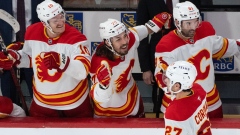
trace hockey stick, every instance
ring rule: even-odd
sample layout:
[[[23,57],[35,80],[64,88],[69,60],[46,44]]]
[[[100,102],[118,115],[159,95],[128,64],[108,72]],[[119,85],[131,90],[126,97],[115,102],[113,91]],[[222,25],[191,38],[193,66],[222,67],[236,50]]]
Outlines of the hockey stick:
[[[159,118],[160,108],[159,100],[161,100],[159,97],[160,93],[160,89],[158,86],[157,90],[157,94],[156,97],[157,95],[156,100],[156,105],[155,103],[156,107],[155,105],[156,113],[156,118]]]
[[[20,26],[17,20],[11,15],[7,12],[1,9],[0,10],[0,19],[4,20],[6,22],[10,25],[11,25],[11,26],[13,29],[16,34],[20,29]]]
[[[20,29],[20,26],[17,20],[11,15],[5,11],[1,9],[0,10],[0,19],[1,19],[8,23],[13,29],[16,34]],[[29,115],[28,109],[24,98],[23,95],[20,84],[13,68],[10,69],[10,70],[14,83],[16,87],[16,89],[19,95],[20,99],[21,100],[23,109],[24,109],[27,116]],[[8,53],[6,47],[6,46],[1,35],[1,32],[0,34],[0,43],[3,51],[5,55],[6,55],[11,59],[13,60],[13,57],[9,54]]]

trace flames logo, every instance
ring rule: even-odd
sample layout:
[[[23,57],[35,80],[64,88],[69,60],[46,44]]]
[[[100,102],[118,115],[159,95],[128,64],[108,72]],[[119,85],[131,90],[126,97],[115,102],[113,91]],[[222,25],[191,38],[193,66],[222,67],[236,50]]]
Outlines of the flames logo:
[[[205,64],[205,62],[209,60],[211,58],[210,55],[209,51],[205,49],[203,51],[202,49],[199,53],[192,57],[187,60],[189,62],[194,64],[197,70],[198,75],[197,76],[196,80],[203,80],[207,78],[209,74],[210,70],[210,64]],[[202,68],[204,69],[201,69]]]
[[[117,93],[123,91],[124,87],[125,89],[130,80],[130,77],[129,77],[131,73],[131,71],[133,67],[134,63],[134,59],[133,58],[130,62],[129,66],[128,67],[119,77],[115,82],[117,88],[116,91]]]

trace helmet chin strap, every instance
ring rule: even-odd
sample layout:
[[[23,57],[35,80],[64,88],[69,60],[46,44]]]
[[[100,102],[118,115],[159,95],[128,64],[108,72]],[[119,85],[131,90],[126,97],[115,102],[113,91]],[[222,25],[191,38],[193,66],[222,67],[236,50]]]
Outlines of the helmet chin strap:
[[[175,95],[179,93],[184,89],[180,88],[178,91],[174,91],[172,90],[173,84],[170,84],[169,88],[170,86],[169,90],[168,87],[165,87],[161,89],[165,92],[165,94],[171,97],[171,101],[172,100],[177,96]]]
[[[119,53],[116,52],[113,48],[112,44],[108,38],[107,41],[110,46],[106,45],[107,48],[108,48],[110,51],[113,52],[114,54],[121,57],[122,55],[119,54]],[[111,47],[110,47],[111,46]]]
[[[53,34],[57,34],[55,32],[54,33],[52,29],[49,25],[45,27]]]
[[[172,100],[177,96],[175,95],[174,94],[174,93],[168,91],[167,88],[168,87],[165,87],[161,89],[165,92],[166,95],[170,97],[171,101]]]
[[[57,34],[54,32],[53,31],[49,24],[42,21],[43,25],[53,34]]]

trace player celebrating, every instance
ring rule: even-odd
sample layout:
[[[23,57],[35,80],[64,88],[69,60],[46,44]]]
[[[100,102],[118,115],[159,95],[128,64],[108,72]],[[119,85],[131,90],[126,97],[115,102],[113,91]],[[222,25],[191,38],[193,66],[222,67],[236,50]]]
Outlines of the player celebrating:
[[[164,88],[166,93],[173,97],[173,101],[169,105],[166,110],[164,117],[165,121],[165,134],[198,135],[211,135],[211,131],[210,127],[211,125],[207,114],[208,106],[206,100],[206,93],[202,87],[198,83],[193,83],[197,75],[197,71],[194,65],[188,62],[184,61],[177,61],[170,65],[167,68],[163,82],[168,86]]]
[[[9,54],[15,59],[10,61],[5,55],[0,55],[1,62],[11,61],[13,64],[17,64],[18,67],[32,67],[34,72],[33,87],[34,97],[30,107],[30,116],[43,117],[92,117],[93,113],[91,104],[90,103],[89,90],[87,77],[90,67],[90,55],[88,49],[87,41],[86,37],[75,28],[65,23],[65,12],[59,4],[51,0],[45,0],[37,6],[37,10],[38,18],[42,21],[28,27],[25,36],[25,42],[22,50],[16,52],[12,50],[8,50]],[[7,69],[11,64],[1,67]]]
[[[122,118],[131,117],[145,117],[143,102],[140,96],[140,93],[134,80],[132,76],[132,69],[135,61],[134,54],[139,44],[139,41],[146,37],[150,33],[157,32],[161,29],[164,24],[168,29],[169,23],[169,19],[172,17],[166,12],[157,15],[145,25],[138,26],[131,28],[127,29],[125,25],[117,20],[113,19],[109,19],[106,21],[100,24],[99,30],[103,43],[97,47],[96,51],[92,57],[90,74],[93,84],[91,88],[91,95],[94,101],[94,113],[95,117],[124,117]]]
[[[215,117],[222,118],[223,116],[222,109],[222,105],[221,101],[219,97],[219,93],[214,82],[214,68],[212,58],[217,59],[233,56],[235,54],[239,52],[237,44],[235,40],[224,38],[220,36],[215,35],[215,31],[211,24],[205,21],[201,22],[201,17],[199,11],[193,3],[187,1],[185,2],[177,4],[173,11],[173,16],[175,25],[177,29],[170,32],[165,36],[161,39],[156,48],[155,58],[156,60],[156,66],[155,75],[157,82],[160,87],[164,87],[164,84],[162,82],[162,72],[164,72],[169,64],[174,62],[180,60],[188,61],[192,63],[196,66],[198,74],[196,82],[202,86],[207,93],[207,101],[209,108],[209,118]],[[165,112],[165,109],[172,100],[165,95],[163,98],[163,104],[161,108],[162,112]]]

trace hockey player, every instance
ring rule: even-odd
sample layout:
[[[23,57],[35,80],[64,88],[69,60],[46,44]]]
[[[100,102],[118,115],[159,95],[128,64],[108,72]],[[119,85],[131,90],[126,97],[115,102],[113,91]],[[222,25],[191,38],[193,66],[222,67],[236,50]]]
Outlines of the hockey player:
[[[170,18],[172,16],[165,12],[155,16],[155,17],[146,24],[146,26],[142,25],[127,29],[124,24],[115,19],[110,19],[100,24],[99,28],[100,36],[103,41],[103,43],[98,46],[92,58],[91,64],[91,68],[90,73],[93,84],[90,93],[94,101],[94,113],[95,117],[117,117],[121,118],[132,117],[145,117],[143,102],[141,98],[140,93],[134,80],[132,76],[132,69],[135,61],[134,54],[139,44],[139,41],[146,37],[150,33],[157,32],[161,29],[163,25],[167,28],[169,28]]]
[[[0,118],[13,117],[25,117],[26,115],[24,110],[19,106],[12,102],[12,100],[10,98],[2,96],[0,96]]]
[[[194,135],[211,135],[211,131],[210,127],[211,125],[207,114],[208,106],[206,100],[206,93],[202,87],[198,83],[193,83],[197,75],[197,71],[194,65],[188,62],[184,61],[177,61],[170,65],[169,65],[165,73],[165,76],[163,80],[167,87],[164,88],[166,94],[170,94],[173,100],[166,109],[164,117],[165,123],[165,134]]]
[[[37,6],[37,10],[38,18],[42,21],[28,27],[26,32],[24,45],[22,50],[16,52],[12,50],[7,50],[13,59],[9,59],[5,56],[0,54],[0,64],[7,61],[10,61],[18,67],[32,67],[34,71],[33,88],[34,96],[30,108],[30,116],[43,117],[93,117],[93,111],[90,102],[89,91],[87,75],[89,74],[90,64],[90,54],[88,50],[87,38],[75,28],[65,23],[65,12],[59,4],[51,0],[45,0]],[[9,64],[1,68],[5,69],[13,65]]]
[[[164,72],[169,64],[179,60],[183,60],[188,61],[192,63],[196,66],[198,73],[197,80],[196,82],[202,86],[207,93],[207,101],[209,108],[209,117],[211,118],[216,117],[221,118],[223,117],[221,100],[220,100],[218,91],[215,84],[214,72],[214,68],[212,59],[218,59],[226,57],[230,57],[239,52],[238,46],[236,41],[231,39],[224,38],[220,36],[215,35],[215,30],[209,22],[201,21],[201,17],[199,11],[193,3],[187,1],[185,2],[176,4],[176,6],[173,11],[173,16],[175,25],[177,29],[170,32],[165,36],[161,39],[157,46],[155,55],[156,63],[155,75],[157,82],[160,87],[164,87],[164,85],[161,80],[162,80],[162,72]],[[163,98],[163,104],[161,108],[161,112],[165,112],[165,109],[172,100],[165,95]]]

